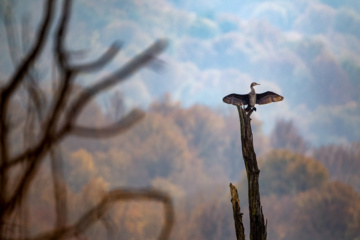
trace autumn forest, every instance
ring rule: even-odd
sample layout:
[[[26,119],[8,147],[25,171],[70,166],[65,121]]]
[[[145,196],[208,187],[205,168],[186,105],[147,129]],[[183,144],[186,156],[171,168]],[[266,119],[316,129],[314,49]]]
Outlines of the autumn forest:
[[[284,102],[259,107],[250,117],[255,150],[260,171],[259,181],[262,209],[267,222],[267,239],[286,240],[314,239],[319,240],[360,239],[360,188],[359,95],[360,39],[357,28],[360,16],[348,6],[360,7],[357,1],[344,1],[344,6],[329,0],[307,1],[285,4],[281,1],[244,1],[233,5],[218,0],[212,5],[202,1],[194,5],[171,0],[157,0],[158,5],[143,1],[108,1],[103,5],[95,1],[18,1],[0,1],[1,26],[0,31],[0,239],[140,239],[207,240],[236,239],[229,187],[230,181],[238,189],[246,235],[249,239],[248,186],[241,146],[239,119],[236,107],[222,103],[222,97],[233,92],[245,92],[252,81],[261,81],[259,88],[278,92],[284,96]],[[351,30],[342,31],[346,24]],[[313,20],[320,16],[322,21]],[[332,19],[328,25],[326,19]]]
[[[64,141],[61,145],[69,203],[70,218],[74,220],[100,200],[105,192],[116,187],[145,187],[150,186],[168,192],[173,199],[175,206],[176,219],[171,239],[235,239],[228,185],[230,181],[235,183],[239,190],[245,223],[248,224],[247,207],[247,191],[240,145],[239,128],[236,110],[225,113],[199,105],[184,109],[179,102],[171,100],[171,95],[166,95],[160,100],[151,104],[145,118],[131,130],[112,139],[96,140],[72,137]],[[253,129],[255,149],[260,160],[260,187],[264,214],[268,221],[268,239],[355,239],[359,236],[360,222],[357,220],[360,214],[360,180],[356,169],[359,169],[360,144],[355,142],[348,145],[331,145],[314,148],[305,141],[297,129],[295,123],[279,119],[269,137],[262,133],[262,121],[253,116],[252,125]],[[116,226],[116,235],[123,239],[156,239],[162,223],[162,206],[156,203],[136,201],[118,203],[108,214]],[[49,166],[44,164],[40,173],[36,178],[29,197],[30,202],[31,233],[35,233],[52,227],[54,219],[52,192]],[[107,101],[111,109],[116,109],[120,111],[105,111],[94,101],[78,119],[88,126],[100,126],[119,117],[125,112],[120,92]],[[95,225],[86,232],[86,236],[96,239],[106,237],[106,229],[101,225]],[[15,115],[20,118],[22,111],[17,111]]]

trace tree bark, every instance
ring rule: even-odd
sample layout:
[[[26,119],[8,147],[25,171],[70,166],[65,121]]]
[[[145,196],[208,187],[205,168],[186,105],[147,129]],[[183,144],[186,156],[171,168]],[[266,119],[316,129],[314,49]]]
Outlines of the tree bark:
[[[243,157],[247,174],[248,186],[249,211],[250,223],[250,240],[264,240],[267,238],[266,223],[263,215],[260,197],[259,186],[259,175],[260,171],[258,168],[256,156],[253,145],[253,138],[251,126],[250,122],[251,120],[250,116],[252,112],[252,110],[247,114],[241,106],[237,106],[239,114],[241,139]],[[242,219],[239,220],[235,219],[235,225],[237,221],[242,221]],[[234,219],[235,217],[235,211],[234,213]]]
[[[231,200],[233,208],[233,213],[234,221],[235,225],[236,235],[237,240],[245,240],[245,235],[244,228],[242,220],[242,217],[243,213],[241,213],[240,203],[237,190],[235,186],[230,183]]]

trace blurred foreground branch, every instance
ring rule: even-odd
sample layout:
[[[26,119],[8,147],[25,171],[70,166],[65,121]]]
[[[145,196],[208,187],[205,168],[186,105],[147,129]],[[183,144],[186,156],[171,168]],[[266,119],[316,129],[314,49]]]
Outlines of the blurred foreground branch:
[[[113,190],[107,193],[106,195],[100,203],[86,213],[73,225],[62,229],[58,229],[41,235],[30,239],[35,240],[56,239],[69,238],[80,235],[82,233],[90,226],[95,222],[103,218],[108,209],[115,203],[119,201],[140,200],[145,200],[158,201],[164,203],[164,224],[159,236],[158,240],[163,240],[168,239],[174,222],[174,213],[173,208],[172,201],[168,194],[157,190],[151,189],[136,190],[128,189],[129,190],[121,189]]]
[[[26,48],[21,48],[13,43],[18,42],[9,25],[5,23],[11,57],[13,61],[15,69],[8,81],[1,85],[0,92],[1,99],[0,106],[0,239],[12,239],[19,238],[10,234],[5,230],[10,226],[16,225],[16,219],[20,217],[22,224],[21,228],[26,228],[28,218],[19,214],[26,206],[26,199],[33,181],[46,157],[50,159],[54,194],[56,219],[54,229],[47,233],[41,234],[34,239],[57,239],[74,237],[83,232],[96,221],[102,220],[107,229],[111,225],[103,219],[103,215],[114,202],[125,200],[154,200],[162,202],[165,206],[164,223],[159,239],[168,239],[174,219],[173,205],[170,197],[165,193],[151,189],[135,190],[114,190],[106,194],[103,200],[79,219],[74,225],[68,227],[66,187],[64,179],[63,162],[58,145],[65,137],[73,135],[85,137],[110,137],[124,132],[132,127],[144,117],[144,113],[136,109],[114,123],[101,128],[85,127],[75,122],[88,104],[92,100],[102,92],[125,80],[152,61],[166,48],[167,42],[163,40],[158,40],[147,49],[130,60],[123,66],[108,76],[98,80],[95,84],[88,86],[78,94],[73,94],[76,87],[74,81],[80,73],[96,71],[107,65],[120,50],[120,44],[115,43],[97,60],[84,64],[71,64],[65,44],[72,9],[72,0],[63,0],[58,22],[53,24],[56,4],[56,0],[46,0],[44,8],[44,14],[34,42],[29,44],[29,50],[25,52]],[[34,73],[34,67],[44,49],[46,43],[49,39],[49,32],[51,27],[55,28],[54,46],[53,53],[56,60],[56,69],[59,77],[52,79],[55,90],[52,96],[43,94]],[[22,127],[24,147],[16,152],[11,151],[11,136],[14,129],[11,120],[11,103],[24,89],[29,100],[23,99],[27,114]],[[32,239],[23,230],[21,239]],[[16,47],[24,50],[23,57],[19,56]],[[9,11],[3,14],[10,19],[13,12]],[[13,171],[19,173],[14,176]]]

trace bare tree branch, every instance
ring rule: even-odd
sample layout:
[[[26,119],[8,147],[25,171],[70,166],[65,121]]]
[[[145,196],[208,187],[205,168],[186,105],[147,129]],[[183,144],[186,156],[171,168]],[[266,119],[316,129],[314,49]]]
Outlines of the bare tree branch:
[[[56,134],[52,134],[42,139],[33,147],[14,157],[9,163],[7,167],[11,167],[20,163],[28,158],[31,158],[37,156],[42,156],[45,150],[48,150],[51,145],[56,143],[69,133],[76,119],[82,110],[91,99],[101,92],[114,85],[120,82],[125,80],[130,75],[135,72],[140,68],[144,66],[163,50],[165,49],[167,42],[164,40],[159,40],[142,53],[137,56],[113,75],[108,77],[96,84],[91,87],[88,87],[74,102],[72,106],[66,115],[66,122],[60,130]],[[1,171],[5,166],[0,166]]]
[[[27,56],[23,60],[18,67],[8,83],[1,92],[2,100],[8,100],[11,94],[15,89],[26,74],[27,72],[39,55],[39,54],[43,48],[51,26],[54,14],[55,4],[55,0],[47,0],[45,7],[45,13],[38,35],[37,33],[38,38],[35,42],[33,47]],[[1,106],[6,104],[2,103]]]
[[[146,50],[131,60],[123,67],[111,75],[105,78],[92,86],[87,88],[74,102],[67,115],[66,119],[68,119],[68,125],[72,123],[78,116],[81,111],[88,102],[96,95],[105,90],[126,79],[140,68],[146,65],[152,60],[160,53],[164,50],[167,45],[167,40],[158,40],[151,46]]]
[[[55,228],[59,229],[63,229],[66,225],[67,217],[67,191],[66,189],[62,163],[60,153],[57,149],[53,147],[50,150],[51,169],[53,185],[53,190],[55,202],[55,207],[56,219]]]
[[[19,38],[17,33],[15,29],[15,26],[16,22],[14,18],[13,7],[12,2],[5,2],[9,5],[6,8],[4,15],[3,13],[5,26],[7,40],[9,48],[8,47],[9,51],[10,57],[14,66],[15,68],[19,62],[20,58],[19,45],[19,41],[18,43]]]
[[[133,110],[133,111],[128,114],[128,115],[121,119],[117,122],[109,126],[97,129],[95,128],[76,126],[71,127],[71,134],[74,135],[84,137],[96,138],[100,137],[104,138],[105,137],[112,137],[119,134],[124,132],[144,118],[145,114],[142,111],[138,110]]]
[[[115,57],[121,48],[121,44],[118,42],[114,42],[102,56],[98,59],[92,62],[85,64],[74,66],[72,66],[73,71],[79,73],[90,72],[97,71],[103,67],[110,61]]]
[[[9,129],[7,120],[8,106],[9,100],[15,90],[37,58],[39,54],[43,48],[50,29],[54,13],[55,4],[55,0],[50,0],[46,2],[45,8],[45,12],[43,20],[39,31],[37,40],[35,42],[33,47],[30,51],[25,57],[18,67],[8,83],[2,88],[0,90],[1,101],[0,102],[0,149],[1,155],[0,166],[1,164],[0,173],[0,187],[1,191],[0,202],[0,216],[3,216],[3,213],[8,210],[5,206],[8,199],[7,192],[7,180],[8,178],[7,173],[5,170],[9,161],[8,142],[8,133]]]
[[[41,156],[45,150],[49,149],[51,145],[56,143],[64,137],[71,130],[76,119],[82,110],[89,101],[102,91],[103,91],[119,82],[124,80],[139,69],[144,66],[163,50],[166,46],[167,42],[164,40],[159,40],[142,53],[137,56],[127,64],[118,71],[96,84],[91,87],[88,87],[74,102],[72,106],[66,115],[66,122],[60,130],[55,134],[48,135],[48,133],[33,147],[14,157],[9,163],[7,167],[11,167],[27,159],[39,155]],[[0,166],[1,171],[5,166]],[[49,130],[45,131],[49,133]]]
[[[63,3],[60,19],[60,22],[57,29],[55,41],[55,50],[57,54],[57,58],[59,66],[62,70],[64,70],[68,68],[67,63],[68,63],[67,58],[65,47],[65,39],[68,27],[69,20],[71,12],[72,2],[72,0],[64,0]]]
[[[85,137],[109,137],[123,132],[131,127],[144,117],[144,113],[139,110],[134,110],[114,124],[101,128],[82,127],[76,124],[76,120],[86,105],[100,93],[124,80],[156,58],[165,48],[167,43],[165,40],[158,40],[146,50],[131,60],[111,75],[88,87],[71,102],[71,91],[74,86],[73,81],[77,75],[83,72],[95,71],[104,66],[120,51],[120,45],[115,43],[98,59],[86,64],[70,65],[69,57],[65,47],[65,40],[68,29],[71,12],[72,0],[64,0],[58,23],[55,27],[56,31],[54,52],[57,62],[57,66],[60,80],[52,103],[48,109],[43,102],[42,93],[36,81],[36,76],[30,71],[44,46],[53,19],[55,4],[55,0],[47,0],[44,17],[36,40],[33,46],[17,68],[7,84],[0,89],[1,100],[0,105],[0,149],[1,153],[0,170],[0,238],[5,238],[4,226],[10,226],[6,221],[10,218],[10,223],[15,222],[15,216],[18,210],[22,208],[30,187],[46,155],[50,155],[53,186],[54,190],[56,221],[54,229],[33,239],[60,239],[66,237],[77,237],[82,235],[85,230],[98,220],[103,220],[106,229],[110,230],[110,223],[106,221],[105,213],[116,201],[141,200],[161,201],[164,206],[164,224],[158,239],[168,239],[174,220],[174,211],[171,198],[165,193],[151,189],[135,190],[115,190],[108,193],[100,203],[85,214],[73,226],[67,226],[67,211],[66,188],[62,168],[62,160],[58,152],[56,144],[65,137],[72,134]],[[25,140],[31,137],[39,137],[31,146],[25,144],[23,151],[13,157],[9,156],[8,136],[10,131],[7,120],[9,101],[22,82],[26,77],[25,87],[29,100],[27,104],[28,110],[24,128],[26,132]],[[7,196],[9,184],[8,175],[14,166],[20,166],[22,172],[16,180],[17,185],[12,186],[11,196]],[[35,118],[36,114],[39,124],[41,136],[37,136],[31,132],[35,125]],[[9,38],[16,36],[9,32]],[[32,113],[31,108],[37,110]],[[24,40],[22,46],[26,47]],[[68,111],[64,111],[67,106]]]
[[[22,19],[21,30],[21,42],[22,52],[25,53],[29,50],[30,44],[30,25],[31,19],[29,15],[25,15]]]
[[[131,190],[120,189],[111,191],[106,195],[100,203],[90,210],[85,214],[73,225],[64,229],[57,229],[54,231],[49,232],[30,239],[33,240],[60,239],[71,237],[79,235],[85,231],[88,227],[97,221],[102,219],[107,210],[115,203],[119,201],[140,200],[149,200],[162,202],[164,205],[164,224],[159,236],[158,240],[164,240],[169,238],[174,222],[174,212],[173,208],[172,201],[169,195],[163,192],[153,189]]]

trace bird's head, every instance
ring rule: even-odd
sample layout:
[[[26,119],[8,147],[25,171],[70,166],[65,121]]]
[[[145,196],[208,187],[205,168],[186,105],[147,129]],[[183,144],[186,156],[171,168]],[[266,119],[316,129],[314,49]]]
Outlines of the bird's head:
[[[250,86],[251,88],[257,85],[261,85],[255,82],[254,82],[250,84],[252,85]]]

